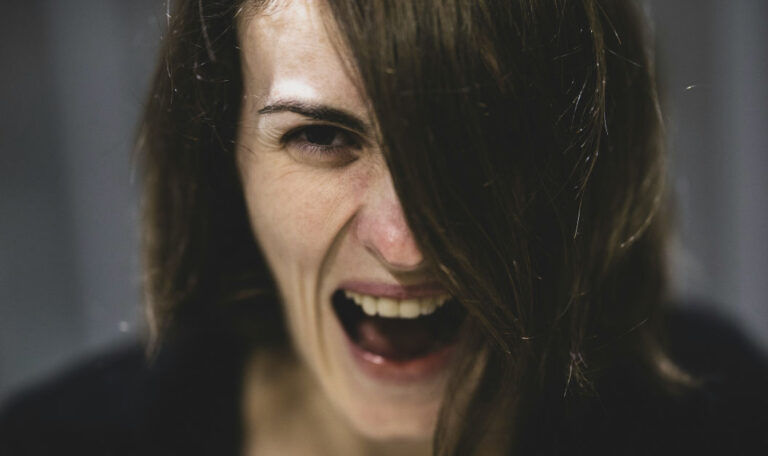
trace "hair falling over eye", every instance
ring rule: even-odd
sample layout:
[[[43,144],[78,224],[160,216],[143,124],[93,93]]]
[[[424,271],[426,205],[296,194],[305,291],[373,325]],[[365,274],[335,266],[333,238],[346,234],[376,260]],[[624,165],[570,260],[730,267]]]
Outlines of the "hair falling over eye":
[[[343,32],[383,133],[388,162],[409,223],[428,256],[440,266],[441,278],[474,318],[475,341],[466,355],[481,349],[489,356],[476,393],[463,407],[462,414],[478,418],[471,427],[438,431],[437,447],[447,454],[467,454],[484,432],[505,423],[522,447],[547,438],[515,428],[515,415],[556,420],[548,411],[562,408],[543,406],[547,399],[559,402],[590,393],[602,365],[628,353],[647,363],[649,373],[665,377],[654,360],[660,354],[654,333],[665,290],[665,170],[653,67],[640,11],[630,2],[576,2],[386,2],[373,8],[345,2],[330,2],[338,27]],[[442,425],[446,425],[455,404],[445,403]],[[459,374],[454,387],[467,383]]]

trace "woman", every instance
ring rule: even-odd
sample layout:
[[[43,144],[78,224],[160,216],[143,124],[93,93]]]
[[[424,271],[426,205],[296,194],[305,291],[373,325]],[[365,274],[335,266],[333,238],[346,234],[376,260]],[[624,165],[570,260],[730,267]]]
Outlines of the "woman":
[[[147,367],[135,350],[112,356],[21,402],[6,415],[6,429],[41,428],[50,439],[9,438],[10,446],[135,454],[564,454],[661,454],[722,451],[744,454],[758,448],[767,403],[760,387],[766,372],[740,341],[731,342],[717,323],[683,320],[668,333],[672,342],[687,331],[709,331],[711,343],[687,354],[689,338],[664,346],[666,203],[660,117],[652,66],[639,13],[634,3],[613,1],[549,2],[382,1],[176,1],[139,138],[143,173],[151,362]],[[728,366],[716,364],[722,353],[748,357]],[[40,420],[53,402],[55,419]],[[712,372],[726,372],[719,383],[710,382]],[[692,362],[703,352],[712,363]]]

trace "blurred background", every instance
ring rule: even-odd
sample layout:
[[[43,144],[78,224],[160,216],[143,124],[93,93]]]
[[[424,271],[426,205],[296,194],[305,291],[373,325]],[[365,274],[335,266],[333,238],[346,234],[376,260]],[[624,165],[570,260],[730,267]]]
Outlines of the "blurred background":
[[[0,401],[13,390],[40,379],[95,351],[139,337],[143,331],[138,246],[138,187],[131,155],[136,126],[166,20],[166,2],[158,0],[30,0],[23,2],[5,2],[0,20],[0,261]],[[736,323],[755,341],[768,349],[768,241],[768,29],[768,2],[757,0],[645,0],[654,29],[672,166],[670,179],[678,201],[678,233],[673,257],[675,293],[686,305],[708,305]]]

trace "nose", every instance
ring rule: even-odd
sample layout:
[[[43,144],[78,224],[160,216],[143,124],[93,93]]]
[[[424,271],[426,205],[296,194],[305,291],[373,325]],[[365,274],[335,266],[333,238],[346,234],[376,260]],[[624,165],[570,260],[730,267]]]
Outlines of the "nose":
[[[369,187],[367,197],[364,205],[359,212],[354,227],[354,233],[360,243],[389,269],[403,271],[417,269],[425,259],[417,245],[412,232],[407,225],[402,207],[393,187],[391,176],[386,172],[386,177],[382,176],[381,183]]]

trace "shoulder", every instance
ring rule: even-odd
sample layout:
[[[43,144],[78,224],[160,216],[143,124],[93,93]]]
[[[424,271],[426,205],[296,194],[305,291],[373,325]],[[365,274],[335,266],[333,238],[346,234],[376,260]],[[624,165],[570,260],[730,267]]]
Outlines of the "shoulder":
[[[713,450],[718,447],[725,453],[738,455],[765,454],[768,450],[768,357],[765,349],[751,340],[732,322],[723,316],[704,309],[679,311],[671,314],[669,320],[669,355],[700,384],[690,396],[695,398],[693,409],[699,419],[691,421],[698,424],[690,431],[697,440],[708,447],[701,450],[706,454],[713,454]]]
[[[723,317],[706,310],[687,308],[670,313],[667,325],[667,354],[674,364],[693,379],[693,385],[671,393],[661,388],[629,362],[621,363],[620,371],[609,377],[610,384],[603,384],[600,393],[600,415],[607,434],[611,436],[607,443],[615,450],[633,441],[636,449],[645,451],[626,451],[625,454],[726,454],[741,455],[764,454],[768,449],[768,363],[765,352],[746,337],[738,327]]]
[[[244,347],[227,338],[212,334],[186,335],[163,347],[156,357],[148,360],[141,344],[135,344],[100,354],[82,362],[57,376],[17,394],[0,407],[0,454],[38,455],[49,454],[113,455],[134,454],[232,454],[239,438],[238,417],[241,363]]]
[[[753,383],[768,373],[768,359],[765,348],[759,346],[751,340],[728,318],[705,308],[685,308],[671,312],[667,320],[667,336],[670,355],[692,374],[713,385],[720,384]]]
[[[142,386],[146,379],[146,372],[142,350],[137,344],[98,355],[84,361],[42,384],[31,387],[11,397],[0,409],[0,449],[3,454],[42,454],[62,448],[89,448],[96,449],[126,439],[132,418],[136,416],[140,407]]]

